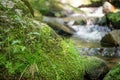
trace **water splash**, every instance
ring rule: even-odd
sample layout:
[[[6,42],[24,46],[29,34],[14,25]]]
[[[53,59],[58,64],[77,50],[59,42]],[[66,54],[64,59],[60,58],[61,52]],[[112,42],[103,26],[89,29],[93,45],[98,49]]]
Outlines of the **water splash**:
[[[103,36],[109,32],[111,31],[108,27],[104,26],[94,25],[91,25],[87,26],[73,26],[73,28],[78,32],[74,33],[73,37],[74,37],[85,40],[85,41],[92,42],[100,42]]]

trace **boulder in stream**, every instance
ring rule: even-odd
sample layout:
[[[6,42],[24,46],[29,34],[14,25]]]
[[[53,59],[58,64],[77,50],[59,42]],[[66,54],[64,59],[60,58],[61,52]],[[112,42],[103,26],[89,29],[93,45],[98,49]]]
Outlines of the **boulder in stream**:
[[[85,79],[86,80],[102,80],[107,72],[109,71],[109,69],[105,62],[102,60],[101,61],[101,62],[98,66],[91,69],[87,71],[86,72],[85,77],[84,75]]]
[[[120,29],[120,25],[119,27],[120,23],[120,14],[119,9],[117,12],[117,9],[115,13],[110,13],[106,14],[107,24],[112,30],[115,29]]]
[[[117,65],[111,69],[105,77],[104,80],[120,80],[120,64]]]
[[[103,37],[101,41],[101,45],[104,46],[108,46],[106,47],[111,46],[120,46],[120,30],[114,30],[110,32]]]

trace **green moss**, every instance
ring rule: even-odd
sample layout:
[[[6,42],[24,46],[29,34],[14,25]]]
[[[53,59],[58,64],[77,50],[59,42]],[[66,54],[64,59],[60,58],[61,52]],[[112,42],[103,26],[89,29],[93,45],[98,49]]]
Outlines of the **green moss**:
[[[120,13],[118,12],[116,13],[108,13],[107,15],[108,21],[111,25],[112,28],[116,29],[120,29],[119,24],[120,26],[120,20],[119,16],[120,18]]]
[[[117,65],[111,69],[107,75],[105,76],[104,80],[120,80],[120,67],[119,69],[120,65],[119,63],[118,65]]]
[[[120,22],[120,18],[118,17],[120,17],[120,13],[110,13],[107,15],[110,21],[116,23]]]
[[[58,36],[53,35],[54,33],[47,25],[43,25],[39,26],[41,28],[38,28],[30,26],[25,28],[20,25],[20,26],[12,28],[7,32],[4,29],[4,33],[1,35],[7,37],[2,40],[3,46],[1,51],[3,56],[3,54],[5,55],[3,59],[4,63],[7,63],[1,65],[5,67],[8,72],[5,73],[10,75],[9,76],[13,75],[18,74],[19,78],[21,74],[23,79],[25,77],[31,78],[29,77],[36,79],[39,77],[44,79],[47,80],[70,80],[78,80],[83,78],[85,70],[92,68],[96,64],[92,65],[91,62],[94,62],[94,60],[93,58],[83,57],[79,56],[73,46],[71,42],[64,40]],[[7,60],[4,60],[4,58],[7,58]],[[97,64],[99,64],[99,62],[95,62]]]

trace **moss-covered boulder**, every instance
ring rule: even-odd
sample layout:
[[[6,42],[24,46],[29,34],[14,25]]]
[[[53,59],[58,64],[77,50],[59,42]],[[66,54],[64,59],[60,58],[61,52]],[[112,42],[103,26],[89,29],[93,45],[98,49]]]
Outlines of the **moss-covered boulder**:
[[[103,80],[104,77],[109,70],[109,69],[105,62],[101,60],[100,64],[97,65],[99,66],[97,66],[85,71],[85,77],[84,75],[85,79],[86,80]],[[101,59],[97,59],[95,60],[99,60]]]
[[[111,69],[107,75],[105,76],[104,80],[120,80],[120,64],[117,65]]]
[[[109,22],[107,22],[110,28],[113,29],[120,29],[120,13],[118,12],[116,13],[109,13],[105,16],[107,16],[107,21]]]
[[[38,79],[47,80],[72,80],[84,80],[84,75],[85,71],[97,66],[98,63],[99,65],[101,61],[98,61],[100,60],[95,61],[95,58],[79,56],[76,51],[72,45],[69,41],[65,41],[54,33],[54,32],[51,28],[44,24],[40,23],[38,24],[39,21],[35,21],[30,19],[25,19],[25,21],[22,17],[22,21],[25,23],[19,22],[22,23],[16,26],[15,24],[11,29],[9,25],[9,28],[5,29],[4,26],[0,26],[3,27],[0,29],[1,39],[0,37],[1,41],[0,62],[1,60],[0,65],[2,72],[0,72],[0,78],[6,80],[10,80],[27,79],[31,80],[29,79],[40,80]],[[31,23],[29,24],[26,23]]]

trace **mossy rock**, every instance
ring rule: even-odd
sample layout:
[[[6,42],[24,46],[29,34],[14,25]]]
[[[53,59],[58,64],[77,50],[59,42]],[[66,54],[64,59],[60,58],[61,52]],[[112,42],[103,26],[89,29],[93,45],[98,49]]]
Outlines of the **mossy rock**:
[[[110,24],[111,26],[112,24],[112,28],[115,29],[120,29],[120,13],[119,12],[117,13],[108,13],[107,15],[108,21]]]
[[[120,64],[117,65],[109,71],[109,73],[105,76],[104,80],[120,80]]]
[[[99,65],[90,69],[85,72],[85,77],[84,75],[85,79],[86,80],[103,80],[104,77],[109,70],[109,69],[105,62],[99,59],[97,59],[101,61],[100,64],[97,64]]]
[[[15,80],[20,79],[32,79],[37,80],[41,79],[46,80],[79,80],[81,79],[82,80],[84,75],[85,70],[90,69],[96,66],[101,62],[95,58],[79,56],[73,46],[69,41],[65,41],[60,37],[55,34],[51,28],[44,24],[39,24],[39,27],[36,23],[35,25],[36,22],[30,20],[31,24],[29,27],[25,26],[26,25],[22,26],[21,25],[11,28],[6,32],[3,27],[0,32],[2,37],[1,36],[2,41],[1,42],[2,44],[0,56],[2,60],[2,62],[0,62],[0,67],[2,67],[1,77],[1,79],[6,79],[6,76],[8,80],[13,79]],[[2,76],[3,74],[4,76],[3,78]],[[26,19],[24,22],[27,21]],[[21,75],[22,73],[22,77]]]
[[[120,18],[118,17],[120,17],[120,13],[108,13],[108,18],[113,22],[120,22]]]

